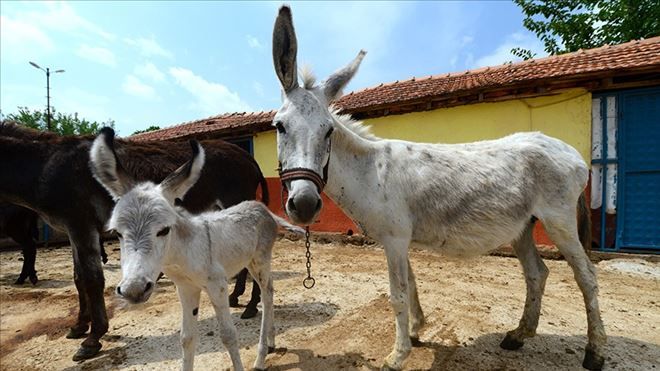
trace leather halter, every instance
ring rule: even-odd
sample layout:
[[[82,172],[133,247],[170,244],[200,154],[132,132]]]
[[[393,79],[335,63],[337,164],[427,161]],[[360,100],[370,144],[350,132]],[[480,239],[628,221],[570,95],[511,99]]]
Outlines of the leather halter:
[[[278,164],[278,170],[283,188],[286,188],[285,183],[287,181],[301,179],[308,180],[315,184],[320,195],[324,188],[328,178],[328,170],[330,159],[330,153],[328,156],[328,161],[323,169],[323,174],[322,178],[316,171],[310,169],[299,167],[287,169],[282,169],[281,161]],[[331,150],[331,141],[328,148],[328,154]]]

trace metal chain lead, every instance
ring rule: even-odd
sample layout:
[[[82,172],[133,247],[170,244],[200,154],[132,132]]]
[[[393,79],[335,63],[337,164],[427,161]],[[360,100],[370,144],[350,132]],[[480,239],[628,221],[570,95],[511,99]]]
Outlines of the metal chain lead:
[[[303,286],[308,289],[314,288],[315,283],[315,279],[311,275],[311,260],[310,243],[309,238],[310,236],[309,227],[306,227],[305,234],[306,259],[306,266],[308,275],[303,281]]]

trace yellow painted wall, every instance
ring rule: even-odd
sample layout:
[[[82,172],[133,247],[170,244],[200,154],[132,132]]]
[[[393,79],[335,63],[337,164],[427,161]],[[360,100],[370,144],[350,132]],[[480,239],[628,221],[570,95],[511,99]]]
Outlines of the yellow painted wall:
[[[254,157],[258,163],[265,177],[275,177],[279,176],[276,170],[278,166],[277,153],[276,130],[258,133],[253,138],[253,147]]]
[[[562,140],[575,147],[589,165],[591,157],[591,93],[583,89],[573,89],[557,95],[489,103],[480,103],[406,114],[388,116],[365,120],[365,124],[372,125],[372,132],[379,137],[424,142],[460,143],[497,138],[520,131],[539,131]],[[276,131],[260,133],[254,137],[254,155],[266,177],[277,177]]]
[[[460,143],[497,138],[520,131],[539,131],[562,140],[573,146],[580,152],[587,163],[591,161],[591,93],[582,89],[573,89],[558,95],[498,102],[473,104],[400,115],[395,115],[366,120],[366,124],[372,125],[372,131],[375,135],[385,138],[399,139],[422,142]]]

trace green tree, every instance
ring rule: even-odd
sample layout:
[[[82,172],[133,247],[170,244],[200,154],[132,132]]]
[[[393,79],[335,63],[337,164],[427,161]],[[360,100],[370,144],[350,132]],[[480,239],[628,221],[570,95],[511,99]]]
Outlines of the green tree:
[[[158,126],[156,125],[152,125],[147,128],[142,130],[138,130],[132,133],[131,135],[134,135],[147,132],[159,130],[162,129]]]
[[[520,6],[525,16],[523,23],[525,27],[536,34],[544,44],[545,51],[552,55],[601,46],[605,44],[618,44],[637,39],[648,38],[660,35],[660,1],[656,0],[514,0],[516,4]],[[524,59],[531,59],[534,55],[529,49],[515,48],[510,51],[515,55]]]
[[[96,134],[102,127],[107,126],[114,128],[114,120],[110,119],[104,122],[90,121],[79,117],[77,113],[71,114],[64,114],[51,109],[51,131],[61,135],[73,135]],[[31,128],[43,131],[47,131],[46,116],[44,112],[37,110],[31,110],[27,107],[18,107],[18,112],[10,114],[6,116],[6,120],[13,120]]]

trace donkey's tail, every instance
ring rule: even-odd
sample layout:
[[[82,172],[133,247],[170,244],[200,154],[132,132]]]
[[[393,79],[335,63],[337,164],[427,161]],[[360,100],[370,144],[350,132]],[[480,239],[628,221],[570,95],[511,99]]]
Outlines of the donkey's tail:
[[[281,217],[268,210],[271,215],[277,224],[281,227],[290,232],[295,233],[300,235],[304,235],[306,230],[302,228],[294,225],[288,222],[288,221]]]
[[[589,255],[591,251],[592,243],[592,235],[591,212],[587,205],[585,192],[583,191],[579,197],[577,206],[578,210],[578,232],[580,241],[587,255]]]
[[[267,183],[266,179],[263,174],[259,165],[256,160],[253,156],[249,156],[255,167],[258,173],[259,179],[259,184],[261,188],[261,202],[268,206],[269,203],[269,192]]]
[[[266,179],[260,171],[260,178],[259,182],[261,187],[261,202],[262,202],[266,205],[270,204],[269,203],[269,192],[267,183]]]

